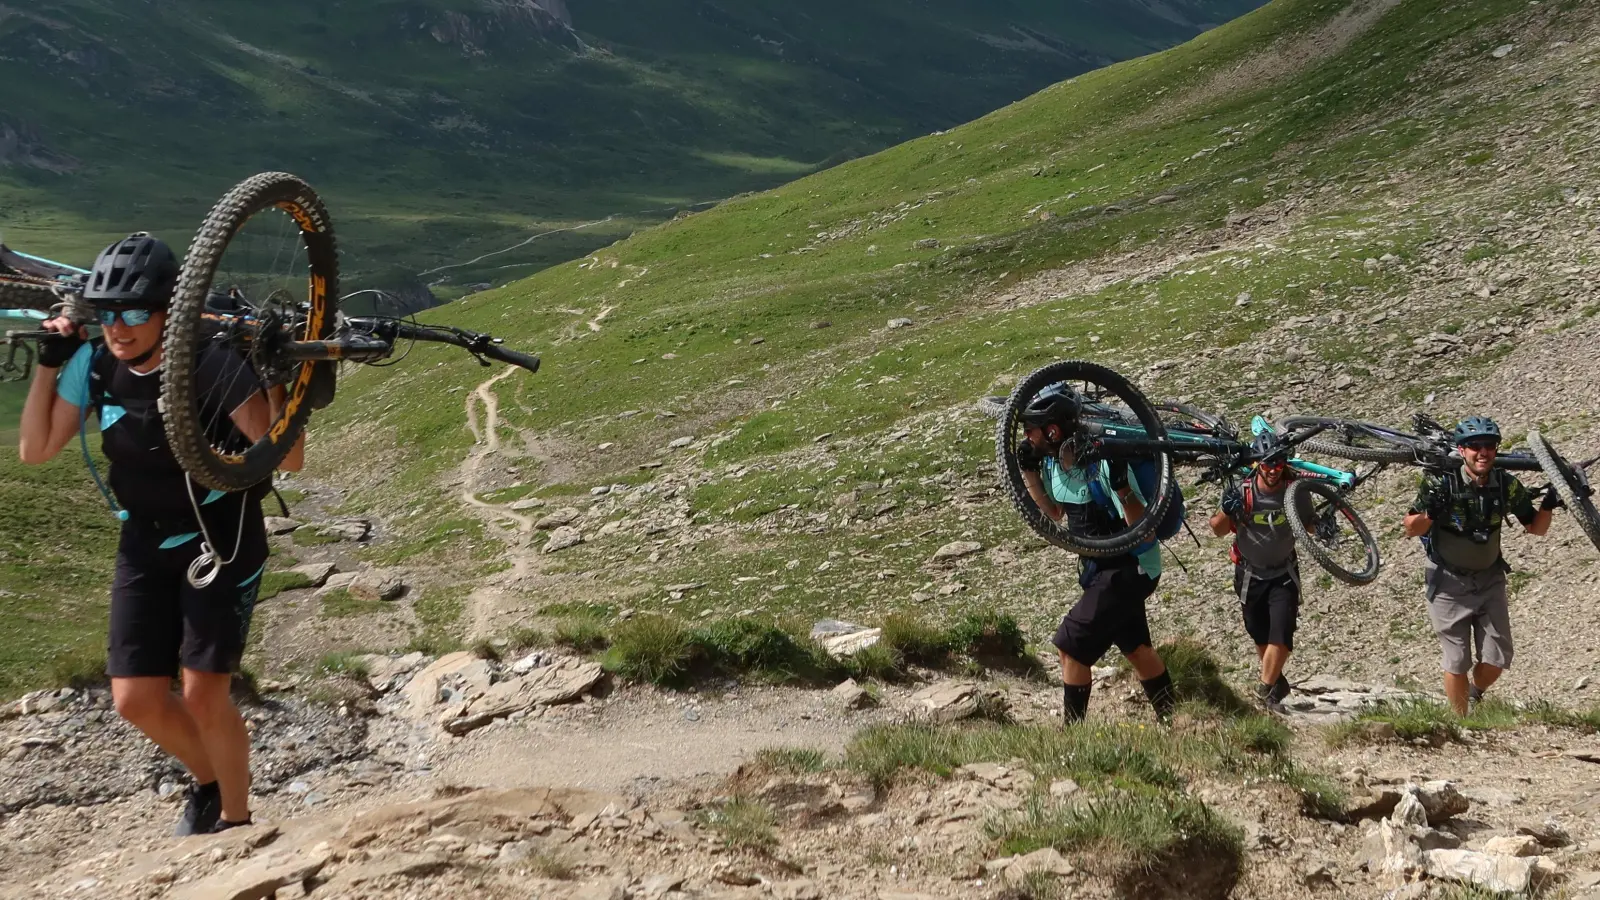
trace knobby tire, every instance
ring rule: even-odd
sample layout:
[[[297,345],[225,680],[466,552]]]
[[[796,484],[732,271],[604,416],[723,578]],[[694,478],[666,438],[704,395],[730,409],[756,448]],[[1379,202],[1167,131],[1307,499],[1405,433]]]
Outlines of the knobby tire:
[[[1132,411],[1151,438],[1164,439],[1166,432],[1157,412],[1141,392],[1117,372],[1097,364],[1080,361],[1063,361],[1046,365],[1019,381],[1009,397],[997,424],[996,439],[996,462],[1003,486],[1013,505],[1032,530],[1049,543],[1085,557],[1106,558],[1124,554],[1147,539],[1162,519],[1177,487],[1170,455],[1156,454],[1158,475],[1156,497],[1147,507],[1143,519],[1116,534],[1102,537],[1076,534],[1047,517],[1029,495],[1015,456],[1019,418],[1027,403],[1046,386],[1062,381],[1091,383],[1110,390]]]
[[[313,390],[318,378],[332,378],[333,361],[300,364],[287,387],[286,405],[268,433],[240,454],[222,454],[210,443],[201,414],[201,398],[194,380],[196,355],[208,333],[202,318],[217,270],[231,239],[254,214],[277,207],[295,219],[306,251],[310,304],[304,330],[294,335],[297,340],[323,340],[333,334],[338,295],[338,269],[333,227],[323,202],[309,185],[294,175],[278,172],[258,174],[237,184],[214,206],[196,234],[184,260],[163,339],[162,396],[165,432],[178,463],[197,483],[214,490],[241,491],[268,479],[302,433],[313,407]]]
[[[1531,451],[1565,505],[1567,511],[1596,548],[1600,550],[1600,514],[1595,505],[1593,496],[1582,496],[1579,492],[1580,484],[1570,464],[1553,449],[1537,430],[1529,431],[1527,439]]]
[[[1285,494],[1284,509],[1298,547],[1303,548],[1328,572],[1343,582],[1356,586],[1368,584],[1377,579],[1381,566],[1381,557],[1377,543],[1367,526],[1338,489],[1327,483],[1310,479],[1297,479],[1290,482]],[[1335,514],[1342,516],[1360,540],[1366,552],[1366,565],[1361,571],[1353,571],[1344,567],[1319,541],[1316,534],[1317,522],[1303,522],[1300,512],[1302,502],[1314,509],[1319,501],[1332,503]],[[1301,500],[1306,491],[1315,495],[1308,500]]]

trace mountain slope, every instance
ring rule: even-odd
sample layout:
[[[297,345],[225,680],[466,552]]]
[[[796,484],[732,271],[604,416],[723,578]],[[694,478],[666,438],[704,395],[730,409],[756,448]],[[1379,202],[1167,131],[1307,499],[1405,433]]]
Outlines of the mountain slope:
[[[512,244],[544,226],[619,217],[606,227],[552,237],[486,266],[450,272],[456,283],[505,280],[508,263],[527,271],[610,242],[644,221],[657,221],[686,206],[757,188],[978,115],[1050,82],[1122,58],[1161,49],[1258,5],[1258,0],[1199,0],[1143,5],[1062,4],[1028,0],[975,5],[954,0],[860,4],[609,0],[382,0],[329,4],[293,0],[268,6],[236,0],[126,4],[94,0],[48,0],[0,12],[0,81],[9,99],[0,118],[0,210],[14,244],[77,258],[136,223],[186,235],[225,187],[254,170],[289,169],[322,186],[337,209],[351,273],[392,282]]]
[[[1595,424],[1572,387],[1586,383],[1583,369],[1556,369],[1567,390],[1520,403],[1470,389],[1486,372],[1528,383],[1527,354],[1551,353],[1571,367],[1584,357],[1549,343],[1546,331],[1592,333],[1596,69],[1593,10],[1581,4],[1280,1],[1180,48],[1076,78],[972,123],[660,227],[502,290],[467,299],[439,318],[521,337],[545,354],[542,372],[498,382],[500,451],[476,445],[470,471],[454,466],[470,440],[461,405],[485,374],[462,360],[351,374],[317,438],[338,449],[320,457],[322,477],[353,484],[370,476],[334,461],[383,458],[386,483],[346,497],[344,510],[382,511],[397,531],[381,558],[447,562],[462,486],[498,503],[529,495],[580,509],[588,543],[550,555],[492,511],[484,523],[518,547],[528,573],[476,582],[487,610],[468,619],[481,635],[525,619],[550,599],[577,599],[617,608],[869,617],[950,591],[947,607],[1002,606],[1043,629],[1057,609],[1036,596],[1071,592],[1068,567],[1024,532],[993,490],[989,426],[968,404],[1047,359],[1087,355],[1135,375],[1154,393],[1181,396],[1234,413],[1345,412],[1401,423],[1424,403],[1446,417],[1483,404],[1518,431],[1538,423],[1581,458],[1594,453]],[[1307,650],[1357,659],[1374,674],[1431,674],[1427,637],[1415,617],[1416,550],[1393,531],[1410,473],[1374,485],[1363,508],[1387,538],[1391,573],[1366,593],[1327,585]],[[1208,545],[1196,575],[1169,579],[1166,626],[1236,637],[1222,598],[1221,548]],[[1567,523],[1552,546],[1527,548],[1543,609],[1561,617],[1596,573],[1590,549]],[[926,563],[936,547],[959,538],[999,548],[965,573]],[[674,598],[662,585],[706,583],[707,588]],[[440,478],[451,493],[425,498]],[[1555,666],[1531,677],[1559,682]]]
[[[421,350],[392,370],[350,369],[313,431],[311,486],[333,513],[379,517],[381,540],[361,552],[373,563],[402,566],[456,637],[486,636],[535,619],[553,601],[681,613],[878,617],[909,605],[1012,610],[1038,639],[1074,588],[1069,561],[1026,534],[994,488],[989,425],[970,404],[1048,359],[1089,356],[1132,374],[1153,394],[1180,396],[1233,413],[1342,412],[1399,423],[1425,403],[1442,417],[1490,409],[1517,434],[1538,423],[1577,458],[1597,452],[1593,359],[1580,348],[1596,338],[1596,101],[1600,96],[1594,9],[1583,4],[1279,1],[1174,50],[1083,75],[967,125],[664,225],[520,283],[465,299],[433,317],[494,332],[544,354],[544,369],[482,386],[494,373],[441,350]],[[1318,583],[1304,625],[1304,664],[1359,668],[1358,677],[1434,676],[1435,660],[1417,604],[1418,559],[1394,528],[1411,488],[1408,471],[1362,489],[1361,510],[1384,536],[1387,574],[1366,592]],[[1574,621],[1600,568],[1567,522],[1544,544],[1516,541],[1528,569],[1517,626],[1536,634],[1520,684],[1570,684],[1564,658],[1591,636],[1548,624]],[[1227,602],[1224,547],[1210,539],[1164,582],[1157,631],[1201,634],[1242,664],[1251,658]],[[258,663],[371,646],[372,630],[312,621],[270,625]],[[578,510],[586,544],[544,554],[545,533],[518,527],[541,512],[468,508],[462,495],[493,507],[524,498]],[[929,564],[934,549],[959,538],[991,549],[963,564]],[[492,443],[484,430],[487,395],[499,400]]]

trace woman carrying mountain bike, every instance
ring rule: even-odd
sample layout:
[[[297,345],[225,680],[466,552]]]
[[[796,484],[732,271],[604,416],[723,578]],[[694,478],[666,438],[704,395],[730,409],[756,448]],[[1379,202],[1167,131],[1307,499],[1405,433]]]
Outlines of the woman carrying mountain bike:
[[[1456,425],[1451,440],[1462,458],[1459,468],[1424,474],[1417,495],[1403,524],[1407,537],[1420,537],[1427,555],[1425,589],[1431,623],[1440,642],[1445,693],[1455,713],[1463,716],[1511,664],[1513,654],[1506,577],[1510,569],[1501,551],[1502,520],[1513,514],[1531,535],[1545,536],[1562,501],[1553,484],[1536,509],[1533,495],[1511,472],[1494,466],[1502,436],[1497,423],[1483,416],[1470,416]],[[1473,665],[1474,649],[1479,661]]]
[[[1152,643],[1145,605],[1161,576],[1161,546],[1152,540],[1152,547],[1105,558],[1080,558],[1081,598],[1063,618],[1052,641],[1061,656],[1065,723],[1072,724],[1084,720],[1092,688],[1092,668],[1114,644],[1132,664],[1159,720],[1168,721],[1177,702],[1171,677]],[[1071,442],[1064,439],[1077,426],[1081,405],[1069,389],[1045,389],[1020,414],[1026,440],[1017,444],[1016,458],[1029,494],[1042,512],[1053,521],[1070,521],[1069,528],[1086,533],[1110,533],[1144,518],[1147,501],[1126,460],[1079,465]]]
[[[197,488],[175,457],[162,422],[163,329],[179,275],[179,262],[164,241],[138,232],[106,248],[95,261],[80,298],[93,309],[104,336],[87,342],[81,325],[60,316],[44,323],[50,335],[39,341],[38,363],[23,411],[19,451],[23,463],[45,463],[77,437],[96,480],[122,524],[112,584],[107,672],[118,713],[186,766],[194,780],[176,835],[206,833],[249,824],[249,740],[245,723],[230,696],[231,676],[239,666],[268,550],[260,501],[271,481],[233,493]],[[215,446],[243,448],[265,436],[281,409],[283,388],[264,391],[249,364],[225,344],[202,343],[191,371],[208,410],[199,410]],[[111,464],[104,485],[94,470],[84,432],[89,411],[98,412],[103,452]],[[303,433],[278,467],[298,471],[303,461]],[[171,692],[172,679],[181,675],[182,697]]]

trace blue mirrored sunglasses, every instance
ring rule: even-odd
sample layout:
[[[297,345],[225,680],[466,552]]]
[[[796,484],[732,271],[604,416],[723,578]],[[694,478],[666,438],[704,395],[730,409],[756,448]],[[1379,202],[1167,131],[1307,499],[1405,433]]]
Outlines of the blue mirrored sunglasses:
[[[145,309],[135,309],[118,310],[112,309],[101,309],[97,311],[99,323],[104,327],[109,327],[115,324],[119,316],[124,324],[130,327],[137,327],[148,323],[152,317],[152,311]]]

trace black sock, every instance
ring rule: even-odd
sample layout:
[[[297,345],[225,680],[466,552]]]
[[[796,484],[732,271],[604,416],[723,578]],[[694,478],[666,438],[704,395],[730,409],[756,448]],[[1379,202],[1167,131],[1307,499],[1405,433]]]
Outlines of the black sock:
[[[1073,724],[1082,721],[1086,715],[1092,689],[1092,685],[1075,685],[1063,684],[1064,698],[1064,719],[1067,724]]]
[[[1164,671],[1161,675],[1140,682],[1159,720],[1166,721],[1170,718],[1177,704],[1175,689],[1169,672]]]

